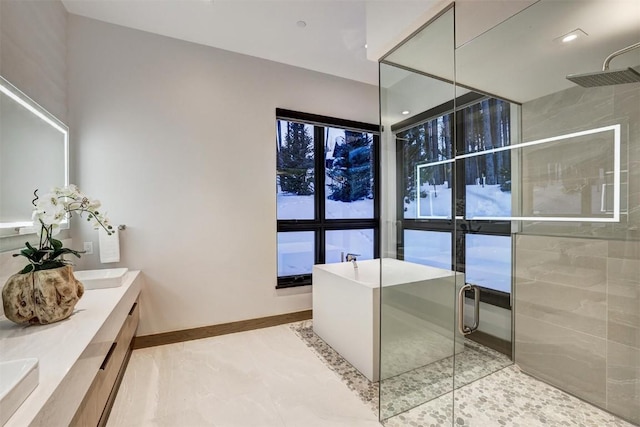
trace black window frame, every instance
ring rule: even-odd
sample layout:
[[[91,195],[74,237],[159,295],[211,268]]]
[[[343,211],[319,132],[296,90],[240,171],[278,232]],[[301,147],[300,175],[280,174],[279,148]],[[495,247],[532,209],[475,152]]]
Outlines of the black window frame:
[[[314,238],[315,255],[314,264],[325,264],[325,231],[342,230],[373,229],[374,239],[373,255],[375,259],[380,257],[380,126],[373,124],[284,109],[277,107],[275,121],[282,120],[293,121],[314,126],[314,219],[277,219],[277,232],[314,231]],[[325,174],[324,129],[328,127],[339,128],[356,132],[371,133],[373,138],[372,151],[374,157],[373,166],[373,177],[374,207],[373,218],[367,219],[325,219]],[[276,289],[312,285],[312,274],[289,276],[278,276]]]
[[[397,219],[400,224],[397,228],[397,258],[404,261],[404,230],[447,232],[451,233],[451,269],[462,273],[466,273],[466,234],[476,234],[513,237],[511,221],[477,220],[468,220],[464,218],[466,204],[465,173],[465,159],[455,159],[457,154],[465,154],[463,125],[464,120],[462,112],[465,108],[491,98],[514,104],[514,102],[472,91],[391,126],[391,132],[396,136],[396,177]],[[452,197],[451,215],[453,219],[410,219],[404,218],[404,193],[403,182],[404,158],[403,141],[397,137],[398,133],[447,114],[452,114],[454,118],[451,122],[453,128],[451,133],[454,139],[452,146],[453,171],[456,197]],[[488,304],[511,310],[511,294],[484,287],[473,283],[468,283],[480,287],[480,300]],[[473,298],[470,290],[465,297]]]

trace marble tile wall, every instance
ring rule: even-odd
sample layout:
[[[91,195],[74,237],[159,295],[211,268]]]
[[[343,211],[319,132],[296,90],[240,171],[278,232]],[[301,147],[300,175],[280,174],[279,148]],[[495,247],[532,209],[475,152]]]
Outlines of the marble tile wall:
[[[640,422],[640,241],[606,241],[568,237],[519,235],[516,240],[516,328],[516,361],[523,370],[560,388],[636,423]]]
[[[617,123],[622,125],[622,170],[628,170],[628,179],[622,176],[628,183],[628,205],[619,223],[525,223],[521,233],[515,238],[515,359],[522,370],[549,383],[633,422],[640,423],[640,170],[640,89],[640,85],[621,85],[590,89],[573,88],[523,104],[523,137],[525,141]]]
[[[640,153],[640,84],[627,84],[584,89],[578,86],[527,102],[522,105],[522,138],[525,142],[617,124],[621,126],[621,183],[622,217],[620,223],[523,222],[523,231],[530,234],[586,236],[620,240],[640,240]],[[599,148],[601,133],[587,138],[572,138],[556,144],[539,146],[538,154],[533,150],[525,150],[523,164],[523,210],[530,209],[530,200],[536,190],[546,186],[537,172],[547,169],[557,158],[566,164],[581,168],[578,175],[592,186],[598,187],[601,183],[596,176],[601,173],[600,168],[611,169],[612,160],[603,158],[611,156],[613,146],[610,142],[610,136],[605,137],[606,143]],[[573,157],[566,151],[567,144],[573,144],[576,148]],[[596,156],[591,155],[594,150],[601,150]],[[595,206],[599,205],[600,200],[592,200]]]

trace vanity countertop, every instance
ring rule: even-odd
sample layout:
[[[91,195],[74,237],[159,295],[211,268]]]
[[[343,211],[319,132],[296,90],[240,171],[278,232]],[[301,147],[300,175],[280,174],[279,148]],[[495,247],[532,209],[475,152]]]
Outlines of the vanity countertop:
[[[67,319],[50,325],[20,326],[0,315],[0,361],[6,361],[34,357],[39,359],[39,384],[8,421],[6,426],[41,426],[68,425],[89,387],[131,307],[139,295],[142,279],[139,271],[129,271],[123,285],[119,287],[86,291],[75,307],[74,313]]]

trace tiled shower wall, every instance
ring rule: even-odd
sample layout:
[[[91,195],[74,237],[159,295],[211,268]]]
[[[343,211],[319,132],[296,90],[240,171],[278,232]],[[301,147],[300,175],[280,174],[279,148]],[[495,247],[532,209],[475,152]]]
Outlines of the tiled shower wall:
[[[640,424],[640,242],[608,241],[573,238],[519,235],[516,240],[516,362],[523,370],[564,390]]]
[[[640,114],[640,84],[623,85],[589,89],[573,88],[523,104],[523,140],[527,141],[617,123],[622,123],[622,170],[628,170],[628,205],[620,223],[606,225],[590,223],[527,223],[515,240],[515,359],[523,370],[560,388],[636,423],[640,423]]]

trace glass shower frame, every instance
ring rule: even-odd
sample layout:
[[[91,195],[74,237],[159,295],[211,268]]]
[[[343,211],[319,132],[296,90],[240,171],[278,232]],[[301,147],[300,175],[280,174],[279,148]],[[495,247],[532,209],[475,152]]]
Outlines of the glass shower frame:
[[[430,159],[426,162],[449,164],[459,180],[460,163],[477,157],[506,151],[511,159],[512,211],[507,215],[483,215],[470,218],[459,210],[449,217],[432,209],[420,221],[451,220],[453,228],[431,229],[431,233],[451,231],[453,259],[449,277],[438,278],[447,289],[445,297],[451,323],[444,329],[453,364],[440,372],[448,386],[429,394],[417,379],[401,380],[408,373],[390,363],[392,347],[406,349],[428,339],[418,321],[403,319],[388,322],[389,315],[404,303],[405,313],[427,322],[419,313],[434,300],[421,305],[420,294],[429,286],[426,272],[403,291],[391,274],[399,266],[383,261],[381,272],[380,420],[383,420],[421,404],[393,393],[392,382],[426,401],[441,400],[437,410],[441,424],[454,424],[458,402],[455,398],[455,389],[482,376],[473,374],[467,381],[460,378],[464,367],[459,347],[458,325],[474,326],[474,308],[469,291],[466,300],[467,322],[459,322],[458,294],[467,281],[456,274],[465,272],[464,245],[459,245],[461,228],[472,234],[476,225],[490,226],[491,222],[507,222],[511,234],[512,292],[508,304],[513,306],[511,346],[515,360],[529,374],[636,423],[640,421],[640,408],[634,411],[632,401],[639,398],[640,361],[637,338],[640,327],[640,237],[637,232],[640,221],[640,209],[634,196],[640,193],[640,171],[629,167],[640,159],[637,129],[640,118],[640,94],[630,85],[604,89],[584,89],[567,86],[563,75],[556,76],[564,89],[556,95],[512,104],[511,146],[480,154],[460,150],[450,158]],[[383,257],[438,262],[438,250],[426,251],[416,229],[409,232],[412,245],[405,246],[400,232],[407,207],[420,214],[420,208],[399,202],[396,193],[407,189],[391,173],[397,154],[392,127],[402,130],[400,110],[391,88],[398,72],[449,83],[450,99],[458,100],[471,89],[458,83],[470,79],[469,57],[463,53],[501,35],[500,31],[524,27],[523,21],[537,14],[554,17],[558,14],[544,12],[555,2],[542,1],[512,17],[465,46],[455,46],[454,23],[443,32],[451,35],[452,73],[444,77],[433,70],[420,69],[419,64],[399,61],[398,51],[420,42],[426,28],[439,28],[442,41],[443,17],[454,8],[447,8],[380,61],[381,121],[383,128],[383,181],[390,186],[383,194]],[[580,97],[611,102],[611,106],[594,104],[591,109],[607,115],[604,119],[582,109]],[[563,361],[582,356],[597,368],[595,372],[567,365]],[[545,113],[543,108],[558,108],[578,98],[577,109],[556,110],[557,118]],[[555,302],[539,292],[575,294],[578,305],[557,295]],[[507,92],[475,89],[478,93],[508,100]],[[549,347],[557,353],[557,359],[534,355],[538,349]],[[435,174],[422,181],[417,170],[413,188],[417,190]],[[419,84],[416,90],[403,93],[409,99],[423,95]],[[549,271],[556,275],[548,284],[538,276]],[[460,199],[460,185],[453,185],[451,198]],[[412,340],[408,325],[418,328],[418,340]],[[535,123],[537,115],[547,120],[546,128]],[[445,358],[420,366],[424,372]],[[591,384],[581,384],[578,378],[586,373]],[[489,373],[508,365],[498,361]],[[406,107],[412,115],[424,111]],[[554,368],[558,362],[564,366],[563,373]],[[584,7],[593,7],[602,2],[595,1]],[[509,62],[506,52],[501,64]],[[586,342],[598,349],[594,352],[587,346]],[[578,7],[578,1],[564,7]],[[548,335],[536,334],[536,327]],[[640,65],[640,53],[634,57]],[[566,386],[554,376],[567,381]]]

